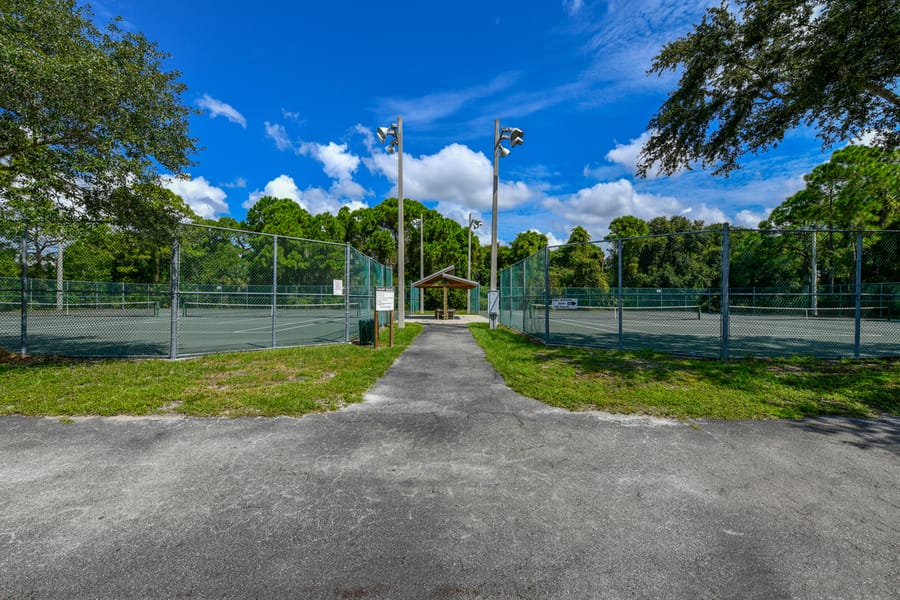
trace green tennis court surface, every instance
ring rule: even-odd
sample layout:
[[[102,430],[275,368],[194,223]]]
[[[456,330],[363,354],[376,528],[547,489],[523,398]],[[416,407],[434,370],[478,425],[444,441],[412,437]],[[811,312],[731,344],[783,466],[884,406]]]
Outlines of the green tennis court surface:
[[[344,342],[349,331],[350,340],[358,336],[361,313],[359,304],[297,305],[279,306],[274,314],[270,305],[231,305],[211,303],[184,303],[177,314],[177,355],[183,355]],[[96,305],[48,306],[34,306],[27,314],[28,353],[81,356],[169,356],[172,331],[171,307],[159,307],[152,303],[109,303]],[[0,345],[11,351],[19,350],[21,343],[21,317],[19,312],[3,309],[0,313]]]
[[[844,357],[853,355],[855,340],[855,308],[807,309],[744,307],[730,307],[729,345],[731,356],[779,356],[807,354],[823,357]],[[720,313],[704,311],[698,306],[624,308],[621,313],[623,348],[633,350],[649,348],[663,352],[714,357],[720,355],[722,318]],[[543,304],[534,304],[528,311],[504,310],[501,316],[504,323],[555,344],[617,348],[619,344],[619,310],[614,307],[580,307],[576,309],[547,309]],[[861,310],[860,356],[888,356],[897,354],[900,337],[900,320],[890,320],[887,309],[870,307]]]

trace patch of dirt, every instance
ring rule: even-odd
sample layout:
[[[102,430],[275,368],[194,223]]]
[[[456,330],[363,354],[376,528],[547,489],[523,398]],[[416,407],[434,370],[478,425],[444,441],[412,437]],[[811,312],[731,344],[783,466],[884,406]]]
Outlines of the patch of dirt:
[[[179,407],[183,405],[183,401],[177,400],[168,403],[159,408],[159,414],[170,415],[174,415],[179,414],[176,412]]]

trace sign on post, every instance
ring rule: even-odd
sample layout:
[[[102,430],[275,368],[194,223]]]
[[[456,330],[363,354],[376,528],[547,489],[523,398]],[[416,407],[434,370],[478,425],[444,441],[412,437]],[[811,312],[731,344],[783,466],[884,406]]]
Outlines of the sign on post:
[[[551,300],[551,308],[559,310],[574,310],[578,308],[578,298],[555,298]]]
[[[375,302],[376,306],[375,310],[378,312],[390,312],[394,310],[395,300],[395,295],[392,287],[376,287]]]
[[[488,310],[490,326],[490,329],[496,329],[500,310],[500,291],[493,290],[488,292]]]
[[[395,295],[393,287],[375,287],[375,309],[376,313],[375,317],[374,328],[375,335],[374,336],[375,348],[378,349],[378,341],[379,337],[378,332],[378,312],[390,312],[390,346],[393,347],[393,315],[395,303]]]

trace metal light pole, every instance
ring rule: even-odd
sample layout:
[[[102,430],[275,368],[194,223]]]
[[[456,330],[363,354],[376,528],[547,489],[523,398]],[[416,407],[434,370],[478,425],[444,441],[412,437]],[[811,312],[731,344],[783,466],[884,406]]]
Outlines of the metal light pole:
[[[423,212],[419,220],[420,222],[419,227],[420,225],[420,279],[424,279],[424,227],[425,215]]]
[[[402,118],[398,116],[396,124],[392,124],[389,128],[380,127],[375,131],[379,139],[384,144],[389,136],[393,138],[388,147],[388,154],[392,153],[396,145],[398,156],[398,290],[399,294],[398,311],[398,328],[405,328],[405,231],[403,189],[402,161],[403,151]]]
[[[482,226],[482,221],[478,219],[473,219],[471,213],[469,213],[468,220],[468,233],[467,272],[467,279],[471,280],[471,244],[472,230],[473,228],[478,229]],[[467,297],[467,313],[471,312],[471,296],[470,293]]]
[[[523,143],[524,132],[517,128],[500,128],[500,121],[496,118],[495,123],[493,154],[493,183],[492,206],[492,228],[491,261],[489,300],[489,310],[490,328],[494,330],[497,326],[498,313],[492,311],[490,297],[498,295],[497,284],[497,222],[498,200],[499,166],[499,157],[509,156],[510,150],[501,145],[503,140],[510,140],[510,148]]]

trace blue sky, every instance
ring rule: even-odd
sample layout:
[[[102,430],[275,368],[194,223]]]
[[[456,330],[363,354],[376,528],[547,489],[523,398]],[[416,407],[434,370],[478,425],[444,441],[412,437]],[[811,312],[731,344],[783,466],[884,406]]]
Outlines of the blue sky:
[[[547,0],[363,1],[104,0],[91,3],[98,23],[120,14],[127,28],[141,31],[172,56],[166,67],[179,70],[189,89],[182,101],[202,111],[191,120],[192,132],[203,148],[189,172],[192,180],[169,183],[202,217],[242,217],[262,194],[292,198],[311,212],[336,211],[342,206],[373,206],[396,194],[396,155],[388,155],[374,136],[375,127],[389,125],[402,115],[404,130],[404,194],[464,224],[470,211],[486,222],[477,235],[487,244],[490,235],[493,122],[525,130],[525,142],[500,162],[499,238],[508,244],[519,231],[535,230],[547,235],[552,244],[564,242],[575,225],[584,226],[595,239],[603,237],[612,218],[629,213],[643,218],[681,214],[692,218],[754,227],[772,208],[803,186],[802,175],[827,158],[811,131],[793,132],[772,152],[742,160],[743,169],[726,179],[701,170],[642,180],[634,177],[634,161],[649,120],[676,82],[675,76],[646,76],[651,60],[664,43],[688,32],[712,2],[697,0]]]

